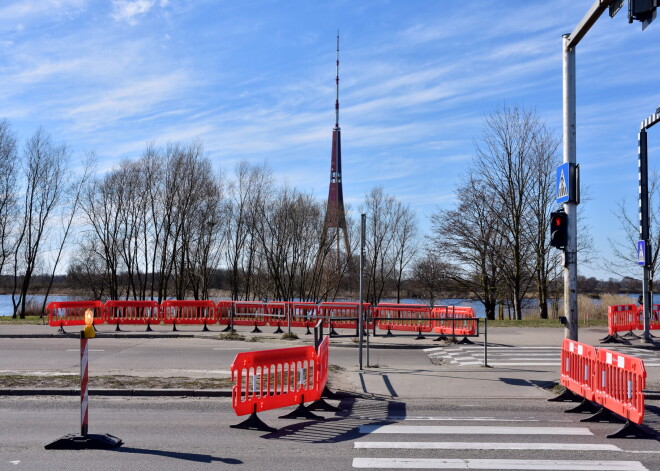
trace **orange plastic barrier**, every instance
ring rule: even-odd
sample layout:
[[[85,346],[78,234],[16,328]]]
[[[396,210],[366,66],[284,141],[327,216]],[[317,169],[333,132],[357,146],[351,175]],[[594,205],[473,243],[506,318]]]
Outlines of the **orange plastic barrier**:
[[[317,379],[322,378],[315,371],[319,366],[318,358],[313,346],[287,348],[250,352],[242,352],[237,355],[230,368],[232,380],[234,384],[232,388],[232,404],[237,416],[294,405],[319,399],[321,390],[316,385]]]
[[[649,326],[650,330],[660,330],[660,305],[654,304],[652,307],[651,317]],[[642,324],[640,329],[643,329],[643,316],[640,316]]]
[[[155,301],[138,301],[116,300],[108,300],[103,307],[105,321],[109,324],[160,324],[160,311],[159,304]]]
[[[641,424],[644,417],[644,397],[643,390],[646,386],[646,373],[643,361],[635,357],[600,348],[597,352],[597,372],[594,383],[595,401],[615,413],[637,424]]]
[[[420,304],[402,304],[380,303],[372,309],[375,323],[378,328],[390,330],[420,332],[430,332],[432,328],[432,314],[431,310],[428,306]]]
[[[251,332],[260,332],[257,326],[265,326],[268,320],[267,303],[257,302],[233,302],[233,325],[246,326],[253,326],[256,328]]]
[[[317,389],[318,395],[317,399],[320,399],[327,384],[329,372],[328,365],[329,367],[329,336],[325,336],[319,345],[316,354],[316,365],[315,374],[317,375],[314,386]]]
[[[616,333],[624,331],[631,331],[639,328],[640,324],[640,311],[637,305],[617,305],[613,306],[608,306],[608,330],[610,336],[614,336]],[[643,318],[641,324],[643,329]]]
[[[187,324],[215,324],[217,320],[216,317],[216,304],[209,300],[165,300],[161,305],[161,319],[166,324],[182,325]]]
[[[94,325],[98,325],[104,323],[103,312],[103,306],[101,301],[68,301],[66,302],[52,302],[47,305],[46,310],[48,317],[49,325],[62,328],[64,326],[68,326],[85,325],[85,320],[84,318],[86,309],[91,309],[94,313]]]
[[[433,308],[432,315],[435,319],[433,322],[433,331],[442,335],[475,336],[477,333],[477,320],[474,311],[471,307],[461,306],[438,306]]]
[[[561,353],[561,376],[560,383],[568,389],[582,396],[588,400],[594,401],[594,392],[593,387],[595,375],[597,374],[597,348],[564,338]]]

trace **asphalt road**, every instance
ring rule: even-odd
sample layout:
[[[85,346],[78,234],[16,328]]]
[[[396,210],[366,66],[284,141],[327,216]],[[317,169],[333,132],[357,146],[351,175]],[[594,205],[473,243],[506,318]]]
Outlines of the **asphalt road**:
[[[114,398],[94,398],[90,405],[90,433],[108,433],[123,439],[124,445],[111,451],[91,450],[78,451],[44,450],[45,445],[66,434],[79,432],[77,398],[34,397],[30,398],[0,398],[0,444],[0,469],[27,470],[96,470],[139,469],[143,470],[250,469],[299,471],[312,469],[337,470],[366,467],[432,467],[438,469],[495,469],[660,470],[660,448],[655,440],[606,439],[606,434],[616,431],[617,425],[579,423],[582,416],[562,413],[567,406],[538,399],[510,401],[439,399],[432,401],[399,401],[368,398],[343,399],[340,413],[323,413],[325,421],[286,420],[277,418],[283,411],[270,411],[259,414],[267,424],[279,430],[274,433],[229,428],[241,420],[233,414],[229,399],[178,398],[174,399]]]

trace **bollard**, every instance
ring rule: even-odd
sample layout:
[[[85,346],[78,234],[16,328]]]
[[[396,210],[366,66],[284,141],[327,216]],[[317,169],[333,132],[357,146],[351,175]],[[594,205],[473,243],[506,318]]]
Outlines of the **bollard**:
[[[95,337],[95,332],[93,324],[94,316],[92,309],[85,310],[85,319],[86,327],[80,333],[81,369],[81,431],[80,435],[71,434],[66,435],[55,441],[45,446],[45,449],[64,449],[69,450],[92,449],[111,449],[115,448],[123,443],[121,439],[109,434],[100,435],[88,434],[88,340]]]

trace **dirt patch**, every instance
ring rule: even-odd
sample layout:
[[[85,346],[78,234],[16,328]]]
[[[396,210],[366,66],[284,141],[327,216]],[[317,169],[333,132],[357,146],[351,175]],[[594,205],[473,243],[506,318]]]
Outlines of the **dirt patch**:
[[[94,376],[89,379],[89,387],[96,389],[229,389],[233,385],[230,378],[199,378],[177,377],[144,377],[120,375],[111,376]],[[1,375],[0,380],[0,388],[80,388],[80,378],[76,375],[43,376],[21,375]]]

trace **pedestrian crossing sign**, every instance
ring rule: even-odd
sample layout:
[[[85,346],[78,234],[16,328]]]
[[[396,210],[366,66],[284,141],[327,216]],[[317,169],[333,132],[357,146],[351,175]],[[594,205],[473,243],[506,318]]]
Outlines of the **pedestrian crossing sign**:
[[[565,163],[557,167],[556,192],[557,197],[556,202],[560,204],[568,202],[571,194],[570,181],[569,175],[570,167],[570,163]]]
[[[639,240],[637,244],[638,265],[643,266],[647,265],[646,264],[646,241],[644,240]]]

